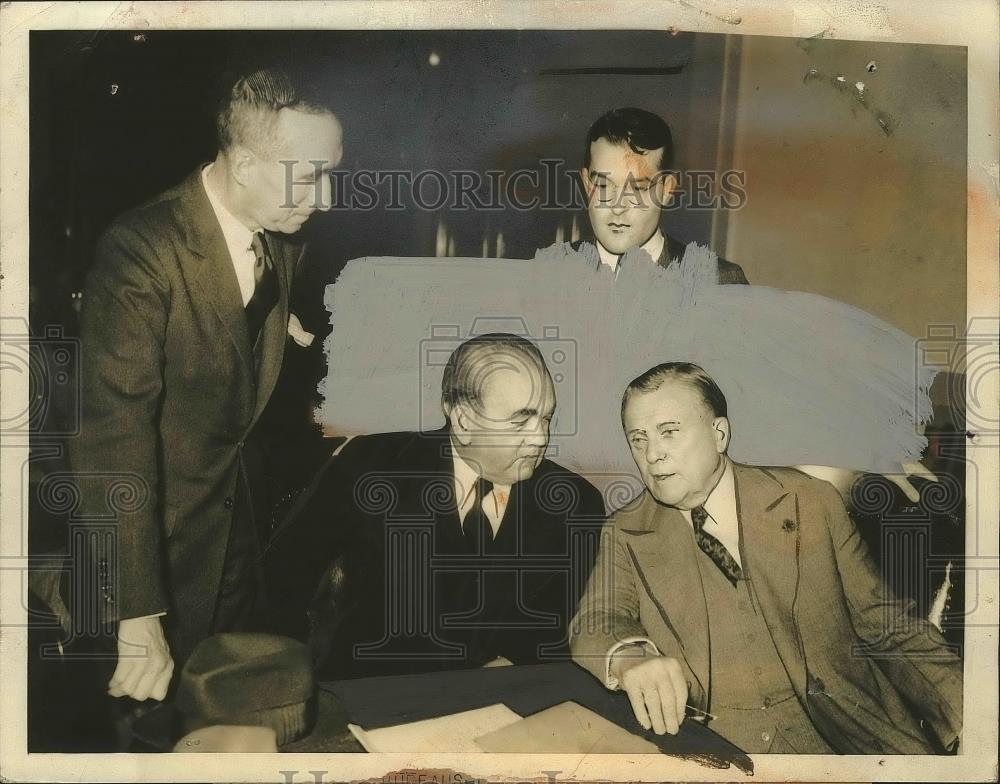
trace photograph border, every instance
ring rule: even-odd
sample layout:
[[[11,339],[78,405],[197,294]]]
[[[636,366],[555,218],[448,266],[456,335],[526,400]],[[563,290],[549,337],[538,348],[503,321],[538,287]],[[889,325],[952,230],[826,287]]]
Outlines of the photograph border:
[[[1000,71],[998,9],[995,0],[933,5],[915,0],[882,0],[878,2],[713,1],[683,0],[601,3],[573,0],[443,2],[436,0],[294,2],[5,3],[0,10],[0,107],[5,131],[0,135],[0,323],[5,334],[28,333],[28,100],[30,31],[71,29],[146,30],[476,29],[651,30],[958,45],[968,50],[967,334],[996,334],[1000,290],[996,225],[1000,224],[1000,117],[996,75]],[[26,754],[26,612],[23,599],[28,562],[23,524],[28,502],[20,495],[28,453],[27,434],[4,434],[1,454],[0,541],[0,775],[4,780],[199,781],[439,781],[584,781],[743,780],[751,778],[737,769],[718,770],[671,756],[470,754],[203,754],[196,760],[177,754]],[[998,503],[997,484],[1000,437],[994,433],[970,433],[967,442],[967,487],[976,491],[967,500],[967,545],[964,732],[957,757],[754,755],[753,781],[811,780],[822,781],[886,780],[957,781],[997,780],[997,757]],[[997,365],[968,368],[966,398],[985,422],[1000,423]],[[4,423],[8,412],[27,410],[29,378],[5,372],[0,390]]]

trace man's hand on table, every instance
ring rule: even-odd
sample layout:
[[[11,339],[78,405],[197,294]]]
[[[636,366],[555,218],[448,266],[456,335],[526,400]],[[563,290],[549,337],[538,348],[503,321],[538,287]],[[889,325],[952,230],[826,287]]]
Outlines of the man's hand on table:
[[[623,655],[619,652],[611,658],[611,672],[617,679],[621,688],[628,696],[637,720],[647,730],[651,728],[657,734],[676,734],[684,718],[688,693],[688,687],[680,664],[676,659],[657,655],[643,657],[632,655]]]

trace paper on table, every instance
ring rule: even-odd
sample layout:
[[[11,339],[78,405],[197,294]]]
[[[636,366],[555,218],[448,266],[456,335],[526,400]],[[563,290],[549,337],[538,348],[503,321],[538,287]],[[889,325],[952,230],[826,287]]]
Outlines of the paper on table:
[[[656,754],[661,752],[656,745],[630,732],[577,703],[567,701],[476,739],[480,751],[528,753],[585,753]]]
[[[495,704],[486,707],[400,725],[367,731],[355,724],[348,724],[349,730],[368,752],[482,752],[473,739],[493,732],[521,720],[521,716],[502,704]]]

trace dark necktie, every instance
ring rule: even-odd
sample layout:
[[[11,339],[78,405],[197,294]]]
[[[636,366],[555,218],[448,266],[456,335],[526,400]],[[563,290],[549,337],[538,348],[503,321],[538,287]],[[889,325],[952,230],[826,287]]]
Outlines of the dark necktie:
[[[463,525],[464,535],[469,552],[479,554],[490,551],[493,541],[493,530],[489,520],[483,508],[483,501],[493,488],[493,483],[481,477],[476,480],[475,495],[472,506],[466,515]]]
[[[695,539],[699,547],[715,564],[729,581],[736,587],[738,581],[743,574],[740,567],[722,543],[710,534],[703,530],[708,514],[703,507],[696,507],[690,510],[694,531]]]
[[[261,231],[252,236],[251,248],[255,254],[254,276],[255,284],[254,293],[246,305],[245,309],[251,342],[255,343],[268,315],[278,301],[279,297],[277,275],[265,240]]]

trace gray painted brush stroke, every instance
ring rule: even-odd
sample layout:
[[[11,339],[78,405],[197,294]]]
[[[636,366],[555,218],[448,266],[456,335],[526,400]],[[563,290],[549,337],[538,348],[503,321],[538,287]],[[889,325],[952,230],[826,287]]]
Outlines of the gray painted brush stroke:
[[[733,437],[730,454],[741,462],[764,465],[825,465],[881,472],[897,470],[901,459],[918,459],[927,442],[916,426],[930,418],[928,391],[935,371],[917,367],[914,339],[866,312],[821,296],[757,286],[721,286],[716,283],[717,258],[710,250],[691,244],[680,263],[663,270],[640,249],[625,254],[617,274],[598,263],[592,246],[578,253],[561,243],[539,252],[532,261],[493,259],[362,258],[350,262],[324,296],[333,328],[325,346],[330,372],[319,388],[324,397],[318,420],[336,433],[351,434],[437,428],[444,424],[439,403],[441,373],[449,352],[466,336],[491,330],[529,334],[542,347],[555,381],[558,402],[549,455],[581,473],[636,473],[619,421],[621,395],[627,382],[653,365],[666,360],[690,360],[702,365],[717,381],[728,398]]]

